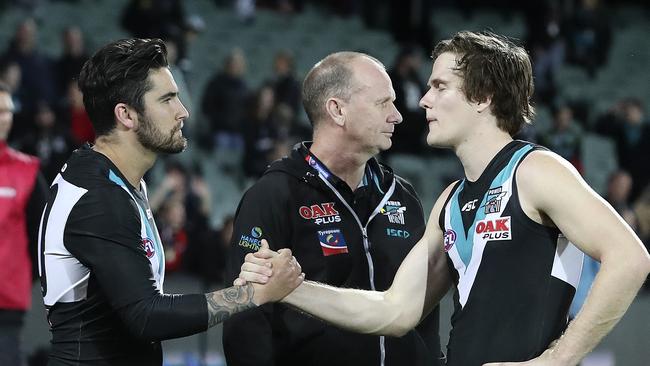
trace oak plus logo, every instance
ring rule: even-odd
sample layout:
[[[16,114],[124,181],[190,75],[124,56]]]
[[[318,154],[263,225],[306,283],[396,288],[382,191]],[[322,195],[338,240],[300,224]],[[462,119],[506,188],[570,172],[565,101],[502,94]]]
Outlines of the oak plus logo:
[[[481,236],[481,238],[489,241],[500,240],[512,240],[511,225],[511,216],[498,218],[481,220],[476,223],[475,229],[475,233]]]
[[[342,222],[338,211],[334,208],[335,202],[326,202],[328,203],[315,204],[308,206],[301,206],[299,209],[299,213],[302,218],[306,220],[313,220],[314,223],[318,225],[331,223]]]

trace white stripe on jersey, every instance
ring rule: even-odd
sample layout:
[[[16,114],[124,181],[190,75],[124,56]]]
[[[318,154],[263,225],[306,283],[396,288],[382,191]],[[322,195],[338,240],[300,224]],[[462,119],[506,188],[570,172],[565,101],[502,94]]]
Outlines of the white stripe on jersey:
[[[47,290],[44,300],[45,306],[51,306],[58,302],[75,302],[87,298],[87,286],[90,273],[89,269],[84,266],[65,248],[64,241],[65,224],[72,209],[88,190],[67,182],[59,173],[52,184],[58,184],[57,196],[52,205],[47,222],[45,236],[42,235],[43,221],[42,217],[39,232],[39,253],[43,252],[41,239],[44,238],[45,245],[44,252],[45,268],[47,273],[55,274],[46,277],[47,283]],[[39,254],[39,273],[41,269],[41,258]]]
[[[560,234],[558,238],[556,250],[551,275],[569,284],[577,289],[579,283],[582,270],[584,255],[581,251],[564,236]]]

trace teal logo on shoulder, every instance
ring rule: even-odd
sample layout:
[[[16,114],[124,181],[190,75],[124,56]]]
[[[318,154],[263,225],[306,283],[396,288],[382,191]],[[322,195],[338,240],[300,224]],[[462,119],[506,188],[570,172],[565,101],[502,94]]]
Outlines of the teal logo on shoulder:
[[[260,249],[261,245],[261,241],[263,233],[261,228],[256,226],[252,228],[249,235],[241,235],[238,245],[242,247],[256,251]]]
[[[261,238],[262,234],[262,229],[259,227],[254,227],[251,231],[251,236],[255,238]]]
[[[386,205],[380,210],[381,214],[388,217],[389,222],[393,224],[398,224],[405,225],[404,217],[404,213],[406,210],[406,206],[402,206],[401,202],[397,201],[387,201]]]
[[[387,228],[386,230],[388,236],[406,239],[410,237],[411,235],[407,230],[397,229]]]

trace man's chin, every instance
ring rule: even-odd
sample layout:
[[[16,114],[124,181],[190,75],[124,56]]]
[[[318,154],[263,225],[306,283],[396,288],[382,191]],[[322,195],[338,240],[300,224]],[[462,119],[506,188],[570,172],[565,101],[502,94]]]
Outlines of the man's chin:
[[[182,141],[180,141],[172,145],[162,146],[157,148],[157,153],[162,154],[177,154],[183,152],[187,147],[187,139],[183,137]]]

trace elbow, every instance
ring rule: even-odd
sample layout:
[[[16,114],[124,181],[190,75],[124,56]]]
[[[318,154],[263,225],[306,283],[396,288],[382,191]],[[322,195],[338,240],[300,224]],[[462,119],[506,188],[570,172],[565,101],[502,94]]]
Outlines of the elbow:
[[[650,256],[647,251],[643,248],[641,255],[635,256],[637,259],[630,263],[629,259],[625,261],[627,270],[631,270],[637,277],[641,279],[641,281],[645,281],[650,273]]]
[[[407,306],[400,305],[399,302],[394,302],[384,314],[392,314],[392,316],[385,316],[386,322],[384,327],[380,334],[395,337],[402,337],[416,326],[417,326],[419,318],[415,314],[419,313],[414,309],[412,309]],[[386,297],[389,304],[391,303],[391,297]]]

